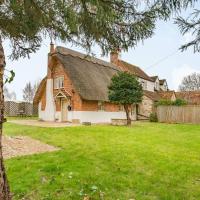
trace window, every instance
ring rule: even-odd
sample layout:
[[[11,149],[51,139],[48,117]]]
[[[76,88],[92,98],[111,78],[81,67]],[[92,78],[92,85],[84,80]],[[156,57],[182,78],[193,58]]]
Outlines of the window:
[[[64,88],[64,76],[60,76],[62,77],[56,77],[54,80],[54,89],[57,89]]]
[[[105,102],[99,101],[98,104],[98,110],[101,111],[105,110],[104,103]]]

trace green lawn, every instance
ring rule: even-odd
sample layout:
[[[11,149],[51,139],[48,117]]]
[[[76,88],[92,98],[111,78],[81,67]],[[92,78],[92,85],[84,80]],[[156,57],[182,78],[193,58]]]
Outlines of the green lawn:
[[[139,123],[131,127],[98,126],[84,127],[50,128],[43,128],[23,126],[6,123],[4,133],[10,135],[27,135],[53,145],[61,147],[60,151],[56,152],[18,158],[7,160],[6,165],[7,170],[12,192],[14,193],[14,199],[37,200],[82,200],[84,194],[88,194],[92,200],[128,200],[132,199],[139,200],[200,200],[200,126],[194,125],[171,125],[155,123]]]

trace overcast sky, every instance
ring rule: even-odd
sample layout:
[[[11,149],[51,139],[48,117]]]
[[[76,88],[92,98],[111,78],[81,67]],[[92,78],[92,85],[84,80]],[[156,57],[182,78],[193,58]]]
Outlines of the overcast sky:
[[[196,53],[196,54],[193,53],[193,49],[183,52],[178,51],[178,48],[184,43],[191,39],[191,35],[189,34],[183,37],[180,33],[177,27],[173,22],[173,20],[166,22],[158,22],[157,25],[154,36],[148,39],[141,43],[133,49],[131,49],[127,52],[122,52],[121,59],[138,66],[144,70],[147,74],[152,75],[157,75],[161,78],[166,78],[170,89],[177,90],[178,86],[180,83],[183,77],[194,72],[200,72],[200,54]],[[7,69],[12,69],[16,72],[16,76],[13,82],[9,84],[6,84],[10,91],[14,91],[17,95],[17,100],[22,100],[22,90],[27,82],[30,81],[33,83],[39,79],[41,79],[46,75],[47,67],[47,54],[49,50],[49,40],[44,40],[40,50],[36,53],[31,55],[30,59],[20,59],[17,61],[12,61],[7,58]],[[93,51],[99,59],[109,60],[109,57],[101,57],[101,52],[97,47],[93,47]],[[84,53],[84,50],[72,46],[72,47],[68,44],[62,44],[57,42],[54,44],[63,46],[77,50]],[[5,40],[4,45],[6,55],[10,55],[10,49],[9,44]]]

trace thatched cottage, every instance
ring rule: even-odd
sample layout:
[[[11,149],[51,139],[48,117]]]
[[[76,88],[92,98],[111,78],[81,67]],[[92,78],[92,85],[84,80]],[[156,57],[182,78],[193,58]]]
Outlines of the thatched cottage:
[[[34,103],[39,105],[39,119],[46,121],[66,121],[80,123],[84,122],[101,123],[107,123],[111,122],[111,119],[125,119],[126,116],[122,106],[109,102],[108,97],[108,86],[113,75],[120,71],[127,71],[137,76],[144,89],[144,95],[143,102],[138,106],[132,106],[131,118],[134,120],[137,119],[137,114],[148,116],[152,111],[154,101],[160,100],[161,96],[157,91],[162,91],[163,92],[168,91],[167,85],[166,83],[156,84],[161,82],[158,78],[155,80],[147,75],[144,71],[137,67],[119,59],[118,53],[111,53],[110,58],[110,62],[106,62],[102,60],[62,47],[58,47],[54,48],[52,44],[48,59],[48,64],[47,75],[41,82],[34,99]]]

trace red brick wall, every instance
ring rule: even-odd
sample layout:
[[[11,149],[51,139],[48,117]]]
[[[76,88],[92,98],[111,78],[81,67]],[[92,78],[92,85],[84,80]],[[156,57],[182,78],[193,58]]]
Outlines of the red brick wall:
[[[98,101],[91,101],[83,100],[82,103],[82,111],[97,111],[99,110]],[[103,103],[104,111],[111,112],[118,112],[119,110],[119,105],[110,103],[109,102],[105,102]]]
[[[52,76],[53,79],[57,77],[64,76],[64,88],[71,96],[71,102],[73,110],[81,110],[82,105],[82,101],[78,93],[76,92],[74,87],[73,86],[71,81],[68,76],[65,72],[61,64],[60,63],[56,63],[53,69]],[[56,110],[59,111],[61,110],[61,105],[59,99],[56,102]],[[59,90],[58,89],[54,89],[54,95],[58,93]]]

